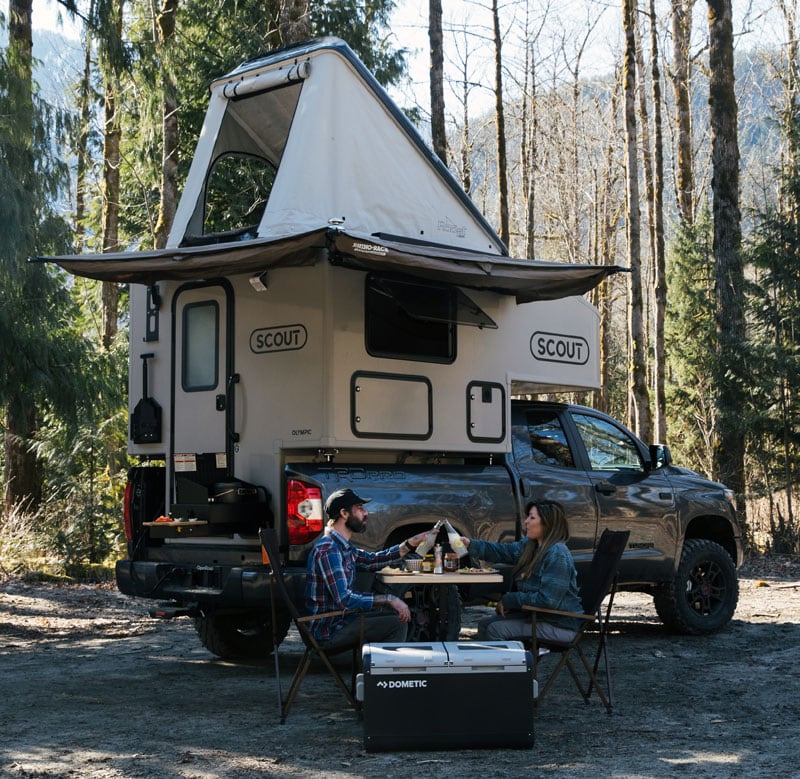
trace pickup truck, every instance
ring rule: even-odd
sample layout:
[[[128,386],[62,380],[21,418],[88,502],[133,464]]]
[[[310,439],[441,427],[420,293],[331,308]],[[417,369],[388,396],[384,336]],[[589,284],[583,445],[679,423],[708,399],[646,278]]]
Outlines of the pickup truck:
[[[284,467],[283,516],[273,517],[267,503],[255,503],[261,523],[276,524],[286,541],[287,574],[297,601],[301,600],[307,553],[324,528],[322,505],[327,494],[346,485],[371,498],[368,530],[357,539],[362,547],[374,550],[396,543],[446,517],[461,535],[507,542],[520,537],[523,506],[530,500],[550,499],[563,504],[570,523],[570,545],[578,570],[588,563],[603,528],[630,529],[630,539],[619,568],[619,589],[652,593],[656,611],[668,630],[697,635],[720,631],[731,619],[738,601],[737,571],[743,560],[742,541],[730,490],[672,462],[666,445],[647,446],[616,420],[591,408],[561,403],[512,400],[510,454],[464,456],[398,451],[393,462],[345,461],[335,457],[292,460],[288,452]],[[192,615],[200,639],[211,652],[231,660],[265,655],[288,631],[288,615],[277,625],[270,624],[268,578],[257,541],[257,529],[203,538],[159,538],[153,521],[163,509],[163,468],[146,466],[132,469],[126,499],[126,526],[130,557],[117,563],[117,582],[122,593],[159,601],[151,613],[161,616]],[[458,597],[475,604],[494,594],[464,587],[442,616],[450,639],[458,629]]]

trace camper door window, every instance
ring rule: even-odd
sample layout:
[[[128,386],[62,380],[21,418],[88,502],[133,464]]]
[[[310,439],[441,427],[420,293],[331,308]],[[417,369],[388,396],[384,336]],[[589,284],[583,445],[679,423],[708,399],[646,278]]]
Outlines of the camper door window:
[[[188,304],[183,311],[182,346],[182,387],[184,391],[202,391],[216,388],[218,380],[219,306],[214,300]]]

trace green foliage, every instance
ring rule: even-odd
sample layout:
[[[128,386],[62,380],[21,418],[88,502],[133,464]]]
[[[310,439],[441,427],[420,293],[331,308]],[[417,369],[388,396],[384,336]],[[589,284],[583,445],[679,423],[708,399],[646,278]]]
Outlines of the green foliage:
[[[367,68],[383,86],[398,84],[406,73],[406,49],[394,49],[392,42],[392,34],[389,27],[392,12],[397,4],[393,0],[335,0],[328,2],[311,3],[312,28],[314,36],[333,35],[341,38],[351,46]]]
[[[670,439],[675,461],[705,473],[712,471],[712,433],[714,426],[714,383],[716,359],[716,342],[714,312],[714,265],[712,249],[712,228],[708,212],[703,212],[693,226],[679,229],[667,259],[667,279],[670,296],[666,313],[665,332],[668,371],[667,382],[667,406],[670,410]]]
[[[15,426],[19,447],[36,455],[36,469],[44,477],[43,504],[30,514],[13,505],[0,519],[4,547],[15,532],[31,527],[36,538],[12,548],[17,562],[58,553],[65,568],[79,560],[101,561],[119,541],[119,480],[125,464],[118,461],[125,442],[125,377],[127,345],[123,337],[112,352],[96,350],[98,339],[92,316],[97,307],[95,299],[85,309],[78,294],[86,285],[71,281],[51,265],[26,262],[29,256],[69,252],[71,237],[67,222],[55,209],[64,198],[69,172],[54,150],[54,138],[64,138],[70,127],[70,118],[38,100],[18,101],[26,83],[0,54],[0,221],[0,361],[0,404],[8,418],[34,427]],[[6,491],[13,475],[2,461]]]
[[[770,495],[778,489],[791,492],[800,464],[800,170],[796,164],[782,176],[780,202],[758,214],[748,253],[754,272],[752,281],[748,286],[748,304],[751,323],[750,349],[752,356],[750,429],[759,433],[750,435],[748,451],[751,462],[751,491],[756,495]],[[784,515],[778,508],[777,516],[770,516],[770,534],[774,551],[796,551],[800,540],[800,528],[789,501]],[[796,134],[799,126],[793,120],[790,132]]]

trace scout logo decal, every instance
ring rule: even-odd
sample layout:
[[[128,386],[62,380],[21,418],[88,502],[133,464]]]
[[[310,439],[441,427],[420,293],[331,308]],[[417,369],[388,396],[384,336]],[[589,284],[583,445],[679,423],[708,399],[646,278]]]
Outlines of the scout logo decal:
[[[583,365],[587,363],[589,358],[589,345],[584,337],[571,335],[537,331],[532,336],[530,342],[530,349],[533,356],[536,360],[577,365]]]
[[[252,332],[250,338],[250,349],[255,353],[268,353],[302,349],[307,344],[307,330],[303,324],[290,324],[258,329]]]

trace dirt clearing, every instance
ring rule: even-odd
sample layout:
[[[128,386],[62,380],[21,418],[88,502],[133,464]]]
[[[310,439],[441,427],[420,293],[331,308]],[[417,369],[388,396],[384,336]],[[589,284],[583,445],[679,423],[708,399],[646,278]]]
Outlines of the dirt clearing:
[[[741,575],[739,608],[726,631],[700,638],[665,635],[648,598],[634,593],[617,595],[611,647],[615,686],[615,712],[609,717],[596,696],[585,706],[565,671],[535,716],[535,747],[530,750],[481,750],[371,754],[364,751],[362,727],[320,665],[312,668],[286,725],[278,724],[273,665],[235,665],[216,660],[200,644],[188,619],[157,623],[147,616],[147,603],[126,598],[110,586],[31,584],[15,581],[0,584],[0,777],[78,777],[85,779],[177,777],[192,779],[251,777],[443,777],[574,776],[659,777],[667,775],[701,777],[800,777],[796,734],[800,717],[800,561],[785,558],[748,563]],[[293,631],[280,651],[284,690],[300,656],[299,640]],[[462,639],[471,637],[482,607],[465,609]],[[480,699],[463,703],[480,707]]]

